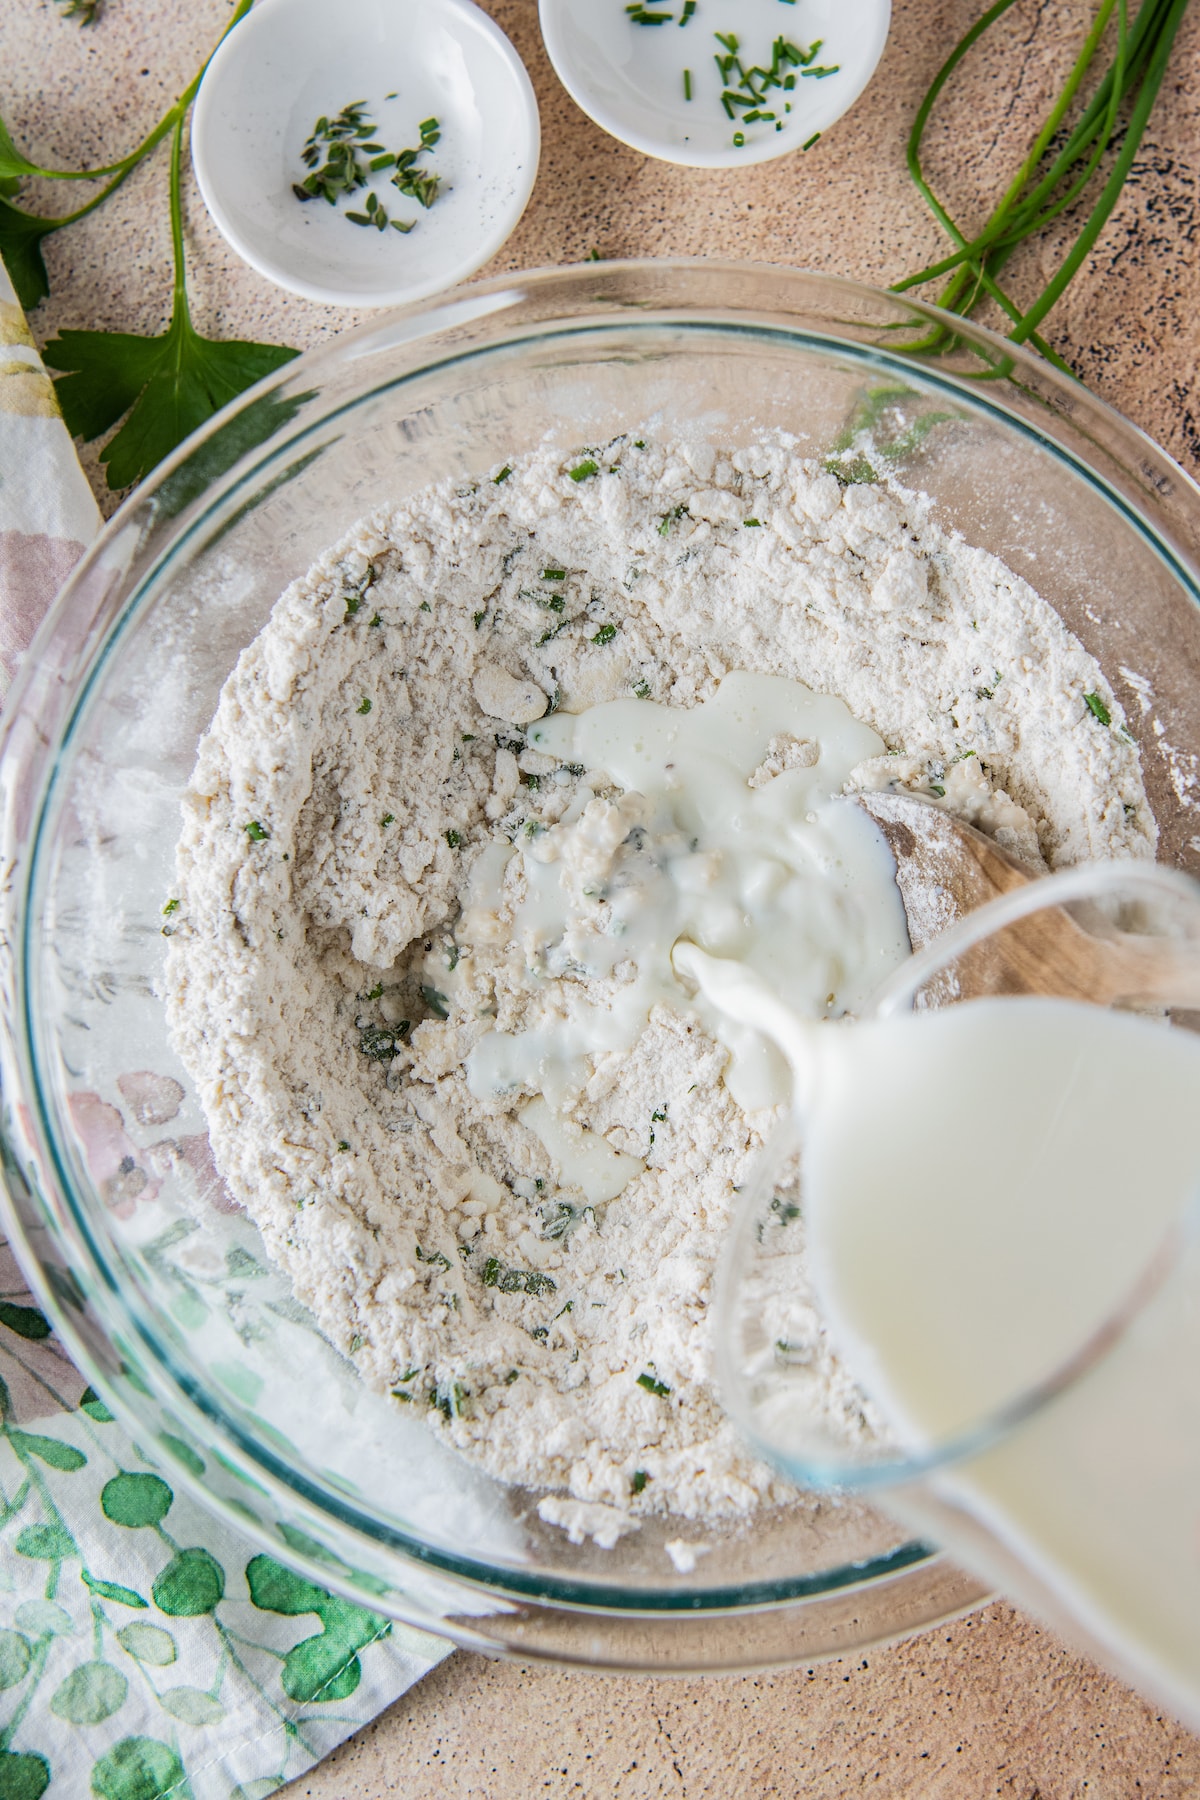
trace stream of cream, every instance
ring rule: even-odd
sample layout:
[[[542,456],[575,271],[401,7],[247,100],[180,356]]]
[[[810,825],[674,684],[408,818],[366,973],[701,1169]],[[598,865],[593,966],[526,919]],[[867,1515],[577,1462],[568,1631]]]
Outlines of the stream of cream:
[[[632,1048],[657,1003],[694,1011],[730,1052],[726,1085],[747,1111],[777,1105],[791,1092],[786,1066],[774,1044],[752,1021],[737,1020],[680,981],[671,963],[671,947],[682,938],[758,972],[797,1015],[827,1019],[855,1009],[908,951],[907,929],[889,852],[874,823],[841,795],[855,766],[885,750],[882,741],[838,700],[776,676],[732,672],[708,701],[686,710],[630,698],[543,720],[528,730],[530,747],[588,773],[565,819],[520,847],[527,892],[514,924],[532,992],[558,983],[544,1021],[520,1033],[490,1032],[475,1046],[466,1065],[472,1091],[483,1097],[525,1086],[545,1099],[526,1119],[561,1162],[562,1133],[550,1144],[546,1126],[591,1055]],[[480,875],[480,901],[489,885],[498,898],[508,856],[503,846]],[[610,1165],[599,1185],[610,1188],[621,1172]],[[596,978],[607,985],[598,999],[584,990]]]

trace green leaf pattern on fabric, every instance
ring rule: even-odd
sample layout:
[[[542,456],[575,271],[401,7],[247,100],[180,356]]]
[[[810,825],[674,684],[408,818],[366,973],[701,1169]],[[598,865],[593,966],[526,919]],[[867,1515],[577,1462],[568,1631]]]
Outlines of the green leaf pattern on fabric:
[[[56,1385],[72,1375],[37,1309],[13,1297],[20,1279],[4,1280],[7,1249],[0,1242],[0,1366],[0,1800],[226,1800],[265,1800],[381,1709],[437,1659],[432,1640],[335,1596],[244,1542],[151,1466],[91,1388],[70,1407]],[[279,1542],[338,1567],[337,1558],[295,1527],[280,1521]],[[165,1445],[194,1476],[204,1475],[204,1459],[176,1439]]]

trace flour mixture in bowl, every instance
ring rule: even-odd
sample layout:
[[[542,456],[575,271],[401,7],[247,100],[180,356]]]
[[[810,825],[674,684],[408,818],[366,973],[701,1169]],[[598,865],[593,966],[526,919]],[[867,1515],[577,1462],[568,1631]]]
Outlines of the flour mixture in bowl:
[[[672,976],[672,935],[770,967],[793,1003],[820,1017],[853,1010],[906,947],[889,870],[871,826],[842,792],[897,784],[957,810],[1035,865],[1154,853],[1155,834],[1135,747],[1105,676],[1047,603],[1001,563],[940,527],[924,498],[876,482],[844,481],[775,440],[732,454],[646,436],[563,457],[551,449],[511,462],[465,490],[438,486],[361,525],[285,593],[227,681],[186,797],[165,978],[172,1031],[205,1103],[217,1165],[327,1334],[373,1386],[393,1394],[502,1480],[568,1491],[543,1516],[612,1535],[643,1511],[707,1520],[745,1515],[786,1491],[726,1422],[710,1384],[712,1282],[731,1208],[778,1113],[778,1072],[753,1033],[732,1038]],[[849,1435],[871,1427],[831,1355],[813,1367],[812,1401]]]

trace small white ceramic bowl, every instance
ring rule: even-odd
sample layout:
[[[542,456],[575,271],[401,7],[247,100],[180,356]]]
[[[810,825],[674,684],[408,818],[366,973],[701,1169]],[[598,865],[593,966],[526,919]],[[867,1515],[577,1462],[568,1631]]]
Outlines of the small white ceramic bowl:
[[[539,162],[540,130],[536,100],[524,65],[499,27],[468,0],[263,0],[223,41],[208,67],[196,101],[191,136],[193,164],[204,201],[223,236],[246,262],[280,286],[314,301],[358,307],[389,306],[423,298],[466,279],[494,255],[514,229],[529,199]],[[421,161],[441,177],[445,187],[429,210],[399,196],[385,169],[372,177],[371,187],[392,218],[417,221],[411,233],[355,226],[344,213],[364,210],[368,189],[333,207],[320,197],[301,203],[292,188],[307,173],[300,154],[317,120],[362,100],[378,141],[393,151],[419,144],[419,122],[436,116],[441,140]]]
[[[607,132],[635,149],[662,160],[695,167],[731,167],[767,161],[810,145],[861,95],[879,62],[888,34],[892,0],[698,0],[689,12],[683,0],[645,0],[641,10],[653,17],[669,14],[669,22],[647,25],[630,18],[625,0],[538,0],[545,47],[562,82],[578,105]],[[787,91],[771,90],[771,109],[778,117],[745,125],[729,117],[720,97],[724,83],[715,59],[723,50],[715,34],[736,36],[743,65],[770,68],[774,41],[782,36],[804,51],[821,44],[807,74],[793,66],[794,87]],[[745,144],[733,143],[739,129]]]

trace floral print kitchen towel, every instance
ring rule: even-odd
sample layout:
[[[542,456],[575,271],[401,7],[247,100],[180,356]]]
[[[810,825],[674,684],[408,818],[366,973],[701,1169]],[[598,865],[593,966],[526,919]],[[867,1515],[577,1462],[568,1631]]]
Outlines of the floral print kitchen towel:
[[[450,1645],[332,1595],[242,1540],[164,1478],[68,1361],[0,1239],[0,1800],[264,1800],[393,1701],[448,1652]],[[62,581],[99,527],[99,516],[11,286],[0,264],[0,696]]]

